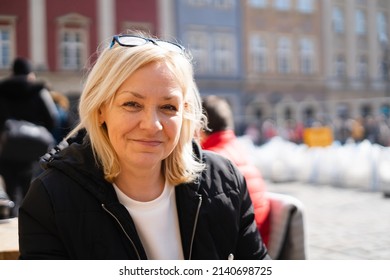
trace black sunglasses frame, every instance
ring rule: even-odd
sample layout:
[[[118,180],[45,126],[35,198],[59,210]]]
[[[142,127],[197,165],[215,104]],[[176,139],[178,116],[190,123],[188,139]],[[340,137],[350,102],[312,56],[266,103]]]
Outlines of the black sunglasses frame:
[[[117,42],[120,46],[127,47],[134,47],[141,46],[148,43],[152,43],[157,46],[163,47],[165,47],[161,44],[158,43],[162,43],[174,46],[172,47],[174,48],[165,48],[172,51],[176,51],[179,53],[183,53],[185,52],[185,48],[181,45],[176,43],[158,39],[149,38],[133,35],[115,35],[113,37],[109,47],[111,49]],[[144,44],[133,44],[135,45],[130,44],[126,44],[122,42],[121,42],[120,38],[135,38],[139,39],[144,40]]]

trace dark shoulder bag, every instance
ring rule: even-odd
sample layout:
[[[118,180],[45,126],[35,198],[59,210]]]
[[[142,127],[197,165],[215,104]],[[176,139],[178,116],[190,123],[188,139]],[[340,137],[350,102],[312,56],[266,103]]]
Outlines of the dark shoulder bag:
[[[22,162],[29,162],[38,160],[43,155],[52,147],[55,145],[55,141],[52,135],[45,127],[37,125],[27,121],[22,120],[8,119],[5,123],[4,128],[1,134],[0,147],[0,158],[3,160],[8,160]]]

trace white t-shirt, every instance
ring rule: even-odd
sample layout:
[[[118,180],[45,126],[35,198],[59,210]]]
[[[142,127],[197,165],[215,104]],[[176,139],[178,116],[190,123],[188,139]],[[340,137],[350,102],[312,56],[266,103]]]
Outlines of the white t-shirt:
[[[127,196],[114,184],[113,185],[119,200],[128,210],[135,224],[139,236],[147,255],[148,259],[153,260],[184,260],[177,212],[174,186],[168,185],[166,182],[162,194],[157,198],[151,201],[145,202],[140,202],[132,199]]]

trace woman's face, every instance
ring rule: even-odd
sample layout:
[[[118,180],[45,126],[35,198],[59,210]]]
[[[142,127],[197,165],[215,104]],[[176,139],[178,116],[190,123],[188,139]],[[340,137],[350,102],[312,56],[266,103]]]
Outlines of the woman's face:
[[[105,105],[101,108],[100,113],[99,121],[106,124],[109,138],[112,145],[118,156],[122,170],[138,168],[161,168],[161,163],[173,150],[177,144],[179,139],[182,124],[183,106],[183,94],[180,86],[166,65],[162,63],[151,63],[139,69],[126,79],[117,91],[113,100],[112,106]]]

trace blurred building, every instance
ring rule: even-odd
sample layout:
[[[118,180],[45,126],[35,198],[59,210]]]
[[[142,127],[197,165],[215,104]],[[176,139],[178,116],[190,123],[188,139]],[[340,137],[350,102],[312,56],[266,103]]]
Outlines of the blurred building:
[[[388,64],[389,37],[390,1],[386,0],[324,0],[323,5],[323,14],[322,19],[323,33],[325,84],[327,89],[326,96],[329,103],[330,114],[339,116],[343,118],[372,115],[388,112],[390,103],[390,96]]]
[[[246,50],[242,34],[242,17],[240,1],[226,0],[219,1],[195,0],[176,0],[173,2],[176,12],[176,35],[182,42],[187,47],[191,50],[194,60],[196,80],[200,91],[202,95],[214,94],[223,96],[229,100],[232,106],[237,122],[240,122],[239,116],[241,115],[242,107],[241,98],[244,94],[243,89],[243,83],[245,79],[246,71],[244,66],[242,53]]]
[[[244,21],[244,34],[246,75],[245,88],[245,112],[252,122],[260,122],[267,118],[274,118],[280,125],[285,120],[292,119],[307,123],[313,116],[319,103],[325,100],[323,61],[322,55],[324,48],[322,41],[322,6],[319,1],[308,0],[304,1],[271,1],[249,0],[243,1]]]
[[[18,56],[26,57],[31,60],[38,77],[46,80],[57,90],[71,96],[78,96],[82,89],[83,77],[93,62],[100,43],[111,39],[113,34],[122,32],[130,28],[149,30],[154,33],[159,33],[160,25],[158,13],[161,9],[157,8],[161,1],[153,0],[134,1],[120,0],[68,0],[64,1],[56,0],[0,0],[0,76],[8,75],[13,59]]]
[[[273,119],[280,127],[291,120],[309,125],[317,121],[325,122],[330,119],[374,115],[390,112],[390,83],[389,79],[390,61],[389,35],[390,29],[390,0],[145,0],[141,1],[133,0],[0,0],[0,77],[7,75],[13,59],[17,56],[30,58],[39,77],[45,79],[57,90],[77,99],[83,87],[83,78],[93,62],[101,42],[110,40],[111,35],[135,28],[147,30],[167,40],[177,40],[193,52],[196,79],[202,95],[215,94],[227,97],[232,105],[238,125],[256,124],[261,125],[266,119]]]

